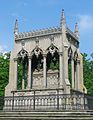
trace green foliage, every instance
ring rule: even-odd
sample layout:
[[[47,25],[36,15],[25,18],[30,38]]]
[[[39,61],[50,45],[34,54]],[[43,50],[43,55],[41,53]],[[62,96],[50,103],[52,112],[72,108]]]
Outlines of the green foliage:
[[[22,66],[23,67],[21,62],[18,62],[18,78],[17,85],[17,89],[20,90],[22,89],[22,68],[23,70]],[[28,75],[27,71],[28,67],[26,63],[25,65],[24,76],[24,86],[26,90],[27,84],[27,73]]]
[[[50,69],[54,70],[59,69],[59,65],[58,60],[55,65],[52,61],[50,64]]]
[[[88,59],[88,56],[85,52],[83,55],[83,65],[84,79],[84,83],[87,89],[89,94],[93,94],[93,52],[91,55],[92,59]]]
[[[2,55],[4,54],[0,54],[0,96],[3,96],[4,95],[4,91],[5,87],[8,83],[9,77],[9,65],[10,53],[5,53],[7,54]]]
[[[71,82],[71,78],[72,80],[71,73],[72,75],[71,70],[71,63],[69,63],[68,66],[68,74],[70,84]]]
[[[18,78],[17,85],[17,89],[20,90],[22,89],[22,64],[18,64]]]

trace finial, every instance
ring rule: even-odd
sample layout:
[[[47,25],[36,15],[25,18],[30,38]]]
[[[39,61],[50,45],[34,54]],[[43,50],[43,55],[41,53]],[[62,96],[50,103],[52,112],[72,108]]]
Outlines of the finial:
[[[62,25],[66,24],[66,20],[64,12],[64,9],[62,9],[61,18],[60,25],[62,28]]]
[[[16,18],[14,29],[14,34],[17,35],[19,31],[18,28],[18,20]]]
[[[75,32],[78,32],[78,23],[76,21],[75,26]]]
[[[78,27],[78,23],[76,21],[75,28],[75,32],[74,30],[75,35],[79,38],[79,32]]]
[[[65,18],[64,11],[64,9],[62,9],[62,18]]]

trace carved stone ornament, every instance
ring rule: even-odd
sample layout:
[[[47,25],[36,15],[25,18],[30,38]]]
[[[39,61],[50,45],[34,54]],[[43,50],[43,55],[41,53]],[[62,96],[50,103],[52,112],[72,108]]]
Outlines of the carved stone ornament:
[[[52,35],[50,36],[51,44],[55,43],[54,42],[54,36]]]
[[[23,61],[24,59],[27,55],[27,51],[22,48],[22,49],[18,54],[18,58],[22,58]]]
[[[35,54],[37,58],[38,58],[40,54],[42,51],[39,47],[35,46],[37,47],[33,50],[32,54]]]
[[[36,42],[36,46],[39,46],[39,38],[37,37],[35,41]]]
[[[48,49],[48,50],[51,54],[53,56],[56,50],[57,51],[58,51],[57,47],[52,44],[51,44],[49,48]]]

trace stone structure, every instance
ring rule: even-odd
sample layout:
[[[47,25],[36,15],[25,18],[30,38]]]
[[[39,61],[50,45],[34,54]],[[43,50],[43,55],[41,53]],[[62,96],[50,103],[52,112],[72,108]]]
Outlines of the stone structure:
[[[12,96],[11,91],[24,90],[45,90],[49,91],[53,89],[61,89],[61,93],[64,94],[70,94],[71,90],[79,91],[82,92],[85,88],[83,82],[83,66],[82,55],[80,54],[79,47],[80,40],[79,39],[78,24],[76,23],[75,27],[75,31],[73,32],[67,27],[66,23],[66,19],[64,14],[64,10],[62,10],[62,13],[59,27],[56,27],[29,32],[24,33],[20,33],[19,30],[18,26],[18,22],[16,19],[14,30],[14,48],[12,52],[11,51],[10,66],[9,79],[9,83],[6,87],[5,92],[5,96]]]

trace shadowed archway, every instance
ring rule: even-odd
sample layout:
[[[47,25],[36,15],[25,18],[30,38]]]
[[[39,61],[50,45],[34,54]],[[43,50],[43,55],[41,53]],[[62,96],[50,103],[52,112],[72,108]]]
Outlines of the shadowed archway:
[[[19,89],[25,89],[27,87],[27,83],[28,71],[28,52],[22,48],[22,50],[18,53],[17,58],[18,56],[18,76],[17,85],[17,89],[21,90]]]

